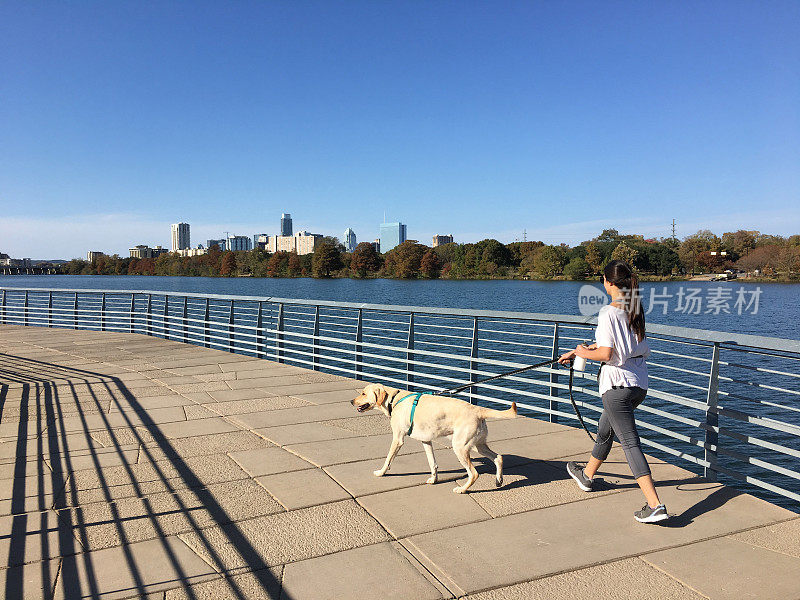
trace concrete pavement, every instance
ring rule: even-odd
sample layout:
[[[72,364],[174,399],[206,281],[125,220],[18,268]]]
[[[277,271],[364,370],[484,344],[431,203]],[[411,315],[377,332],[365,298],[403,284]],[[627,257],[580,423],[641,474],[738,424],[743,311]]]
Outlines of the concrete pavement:
[[[436,450],[441,483],[427,486],[427,464],[421,444],[408,439],[385,478],[374,477],[390,445],[388,421],[373,412],[358,416],[349,403],[363,383],[341,377],[141,335],[1,325],[0,330],[0,589],[6,598],[280,598],[284,600],[370,598],[503,600],[529,598],[800,598],[800,516],[653,458],[651,464],[660,493],[674,517],[663,526],[641,526],[631,516],[644,502],[618,448],[599,472],[603,480],[597,492],[582,493],[565,474],[565,461],[585,458],[591,448],[582,430],[525,418],[489,423],[490,445],[506,457],[505,486],[495,489],[490,465],[477,460],[482,475],[468,495],[452,494],[453,482],[464,474],[444,439]]]

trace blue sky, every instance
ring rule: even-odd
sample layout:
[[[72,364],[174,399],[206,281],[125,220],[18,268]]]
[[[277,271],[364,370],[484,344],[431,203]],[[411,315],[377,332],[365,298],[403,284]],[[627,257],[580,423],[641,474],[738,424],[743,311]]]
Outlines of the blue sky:
[[[0,251],[37,258],[82,257],[88,249],[124,253],[137,242],[168,245],[170,222],[189,221],[194,244],[227,231],[239,234],[276,233],[281,212],[293,213],[295,227],[338,236],[351,226],[361,240],[375,239],[383,214],[407,224],[409,237],[428,243],[433,233],[453,233],[458,241],[522,238],[577,244],[607,228],[664,237],[674,217],[681,237],[707,227],[718,233],[743,227],[787,235],[800,230],[800,2],[607,3],[521,2],[324,2],[5,2],[0,5]]]

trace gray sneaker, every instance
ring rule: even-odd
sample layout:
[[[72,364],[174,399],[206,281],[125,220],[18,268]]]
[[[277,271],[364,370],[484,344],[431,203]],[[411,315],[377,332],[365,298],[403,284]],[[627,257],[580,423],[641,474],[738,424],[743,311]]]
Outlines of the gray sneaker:
[[[642,523],[654,523],[668,519],[670,515],[667,512],[665,505],[661,504],[654,508],[652,508],[646,503],[641,510],[634,513],[634,516],[636,520]]]
[[[592,491],[593,480],[586,476],[582,467],[575,461],[571,461],[567,463],[566,468],[568,473],[576,482],[580,489],[587,492]]]

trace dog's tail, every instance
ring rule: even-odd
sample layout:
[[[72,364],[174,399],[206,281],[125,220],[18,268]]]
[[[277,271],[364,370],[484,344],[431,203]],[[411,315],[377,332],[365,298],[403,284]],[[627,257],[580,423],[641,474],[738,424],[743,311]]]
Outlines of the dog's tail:
[[[482,407],[480,414],[481,418],[486,419],[492,418],[493,419],[512,419],[517,417],[517,410],[516,403],[512,401],[511,407],[506,410],[496,410]]]

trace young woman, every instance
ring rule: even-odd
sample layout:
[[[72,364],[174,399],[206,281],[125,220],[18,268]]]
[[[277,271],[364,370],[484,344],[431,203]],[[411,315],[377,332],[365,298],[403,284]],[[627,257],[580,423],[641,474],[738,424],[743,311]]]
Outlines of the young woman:
[[[599,377],[599,390],[602,398],[603,410],[598,425],[597,440],[588,463],[583,468],[573,460],[567,464],[567,471],[583,491],[591,491],[594,475],[611,450],[614,434],[618,437],[631,470],[647,501],[642,509],[634,513],[635,520],[645,523],[653,523],[669,518],[666,508],[659,500],[648,464],[643,453],[634,419],[634,410],[645,398],[648,385],[647,369],[645,359],[650,355],[645,333],[645,320],[641,305],[637,278],[625,261],[612,260],[604,269],[604,286],[612,301],[610,305],[603,307],[598,316],[596,343],[589,346],[578,346],[560,357],[559,362],[564,365],[577,357],[603,362]]]

